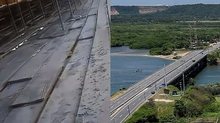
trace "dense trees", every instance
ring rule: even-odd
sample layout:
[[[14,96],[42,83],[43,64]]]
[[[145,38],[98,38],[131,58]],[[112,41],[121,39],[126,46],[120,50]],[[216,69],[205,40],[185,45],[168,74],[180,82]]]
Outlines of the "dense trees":
[[[211,5],[197,4],[195,5],[181,5],[168,7],[167,10],[150,14],[143,15],[139,14],[139,7],[135,6],[115,6],[114,8],[119,11],[120,15],[112,16],[112,22],[111,29],[112,39],[111,46],[121,46],[125,45],[135,49],[140,49],[142,48],[147,49],[151,49],[150,53],[154,55],[166,55],[171,54],[174,49],[189,48],[196,47],[193,45],[192,47],[190,42],[194,41],[198,41],[197,45],[196,43],[197,48],[202,48],[209,44],[206,42],[213,42],[220,39],[220,21],[214,22],[211,20],[220,20],[220,5]],[[205,23],[200,21],[205,20]]]
[[[175,44],[173,44],[169,42],[164,44],[163,44],[161,48],[151,48],[150,50],[150,54],[153,55],[168,55],[172,54],[172,53],[175,49]]]
[[[185,93],[180,100],[178,100],[175,102],[174,111],[175,116],[180,117],[196,117],[200,115],[204,112],[203,109],[210,106],[214,101],[215,103],[215,99],[211,92],[209,91],[204,87],[198,87],[192,86],[188,88]]]
[[[125,6],[121,7],[121,6],[114,7],[119,11],[120,15],[114,16],[112,16],[112,21],[113,23],[118,22],[138,23],[149,22],[162,22],[179,21],[183,21],[202,20],[219,20],[220,18],[220,12],[219,14],[220,9],[220,5],[213,5],[198,4],[194,5],[181,5],[173,6],[169,7],[166,11],[163,11],[151,14],[143,15],[138,14],[138,7],[132,6]]]
[[[186,106],[185,106],[183,101],[181,100],[176,100],[174,107],[174,115],[177,117],[185,117],[186,115]]]
[[[220,89],[219,90],[220,85],[218,83],[217,85],[213,85],[202,87],[204,86],[191,86],[187,88],[187,89],[181,97],[182,98],[175,98],[178,99],[174,102],[167,103],[161,102],[155,102],[151,100],[140,108],[126,123],[145,123],[149,122],[172,123],[186,123],[194,121],[196,118],[200,118],[207,115],[211,114],[213,118],[213,116],[219,116],[220,108],[220,101],[216,99],[215,95],[213,95],[213,93],[218,94]],[[178,90],[176,87],[168,85],[170,86],[167,87],[171,90]],[[218,90],[217,93],[216,93],[216,89]]]
[[[220,50],[218,50],[213,52],[209,54],[208,53],[207,60],[208,58],[208,63],[211,65],[215,65],[219,63],[217,62],[220,57]]]
[[[216,84],[212,85],[209,85],[205,87],[206,90],[210,92],[214,95],[220,95],[220,84]]]
[[[189,23],[162,23],[140,24],[116,23],[111,25],[111,29],[112,39],[111,46],[121,46],[125,45],[130,47],[131,48],[139,49],[143,48],[147,49],[151,49],[150,53],[154,55],[160,54],[165,55],[171,54],[174,49],[189,48],[190,46],[190,40],[195,40],[194,38],[195,36],[194,31],[190,28]],[[207,24],[201,23],[197,23],[197,25],[192,26],[192,27],[197,29],[196,33],[198,40],[199,43],[210,42],[219,38],[220,36],[220,27],[218,27],[219,23],[205,23]],[[216,25],[216,27],[213,26]],[[208,38],[205,37],[210,37]]]

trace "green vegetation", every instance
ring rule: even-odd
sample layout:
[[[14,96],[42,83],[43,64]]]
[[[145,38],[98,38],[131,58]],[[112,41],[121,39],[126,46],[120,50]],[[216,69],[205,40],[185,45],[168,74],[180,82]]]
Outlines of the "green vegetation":
[[[220,117],[220,97],[218,97],[212,94],[220,94],[220,85],[216,84],[218,85],[212,85],[204,87],[199,87],[191,86],[186,90],[184,95],[180,98],[172,102],[167,103],[163,102],[155,102],[151,101],[143,106],[136,112],[134,114],[130,119],[128,119],[126,123],[138,123],[153,122],[168,123],[166,122],[173,123],[186,123],[190,122],[195,121],[201,122],[216,121],[216,119]],[[176,87],[172,86],[167,87],[173,91],[179,91]],[[218,93],[216,93],[216,90],[218,90]],[[171,98],[169,97],[169,99],[173,99]]]
[[[134,6],[130,7],[124,7],[118,6],[114,8],[119,11],[120,15],[112,16],[112,23],[111,28],[112,40],[111,45],[112,47],[121,46],[128,46],[135,49],[150,49],[150,54],[155,55],[168,55],[177,49],[199,49],[206,48],[210,45],[208,44],[217,42],[220,38],[220,5],[208,5],[199,4],[195,5],[185,5],[168,7],[167,10],[150,14],[143,15],[139,14],[139,8]],[[186,90],[182,96],[176,96],[168,95],[166,99],[175,100],[174,102],[155,102],[151,101],[142,106],[139,110],[132,115],[132,117],[125,123],[143,123],[147,122],[176,123],[186,123],[194,121],[203,122],[214,121],[218,118],[220,118],[220,98],[215,96],[220,94],[220,85],[212,85],[204,87],[198,87],[194,86],[196,80],[190,79]],[[207,56],[210,63],[217,63],[218,58],[220,58],[220,51],[216,51]],[[174,86],[168,86],[169,91],[177,91],[177,94],[180,94],[179,89]]]
[[[172,6],[167,9],[167,10],[151,14],[142,15],[138,13],[138,7],[132,6],[115,6],[113,7],[120,13],[120,15],[114,16],[112,16],[112,22],[115,23],[122,23],[120,22],[127,23],[133,23],[160,22],[169,22],[174,21],[172,22],[181,21],[191,21],[196,19],[199,20],[220,20],[220,12],[219,14],[220,9],[220,5],[211,5],[198,4],[194,5],[182,5]]]
[[[205,87],[206,90],[210,92],[214,95],[220,95],[220,84],[211,84],[213,85],[209,85]],[[219,99],[220,99],[219,97],[218,100]],[[219,100],[219,101],[220,101],[220,100]]]
[[[198,49],[203,48],[209,45],[209,42],[214,42],[220,39],[220,5],[208,5],[198,4],[194,5],[182,5],[167,7],[167,9],[163,11],[158,12],[149,14],[139,14],[139,7],[135,6],[113,6],[121,15],[112,16],[112,23],[111,28],[112,40],[111,45],[112,47],[119,46],[128,46],[134,49],[150,49],[150,53],[153,55],[168,55],[172,53],[174,49],[179,49],[183,48],[188,49]]]
[[[172,85],[168,85],[167,89],[168,87],[168,90],[173,91],[180,91],[176,86]]]
[[[137,49],[151,49],[150,53],[154,55],[167,55],[171,54],[174,49],[189,48],[190,46],[190,41],[193,40],[198,40],[197,46],[199,46],[202,48],[207,45],[205,42],[213,42],[218,39],[220,38],[220,23],[197,23],[196,25],[190,26],[189,27],[189,23],[159,23],[137,24],[128,24],[117,23],[113,23],[111,26],[111,30],[112,38],[111,45],[112,47],[119,46],[129,46],[130,48]],[[195,35],[196,33],[197,37],[195,38],[194,34]],[[215,24],[218,27],[214,27]]]
[[[150,102],[151,103],[147,103],[142,106],[138,111],[133,114],[132,118],[131,118],[127,121],[125,122],[128,123],[143,123],[148,121],[149,122],[158,122],[158,120],[156,116],[157,116],[157,111],[154,109],[156,108],[154,103]]]
[[[215,50],[217,51],[214,51],[207,56],[208,62],[210,65],[214,65],[218,64],[218,60],[220,59],[220,50]]]
[[[196,87],[192,86],[188,88],[185,93],[180,100],[176,102],[177,106],[175,104],[175,116],[180,117],[197,117],[203,113],[203,107],[204,109],[207,105],[208,106],[214,102],[215,102],[215,99],[213,95],[208,91],[205,88],[201,87]]]

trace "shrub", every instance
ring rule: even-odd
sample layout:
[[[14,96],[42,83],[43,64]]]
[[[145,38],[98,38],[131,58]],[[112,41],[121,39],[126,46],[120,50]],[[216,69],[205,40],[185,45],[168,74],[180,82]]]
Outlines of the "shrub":
[[[147,103],[143,105],[138,111],[134,113],[132,117],[127,121],[125,122],[128,123],[138,123],[153,122],[158,122],[157,115],[157,111],[154,104],[152,103]]]
[[[176,100],[174,107],[174,115],[177,117],[185,117],[186,115],[186,108],[183,101],[181,100]]]
[[[162,123],[176,123],[176,119],[177,120],[175,116],[173,115],[166,115],[159,118],[160,119],[159,122]]]
[[[205,106],[204,111],[205,112],[219,112],[220,110],[220,104],[216,102],[213,103],[209,105]]]

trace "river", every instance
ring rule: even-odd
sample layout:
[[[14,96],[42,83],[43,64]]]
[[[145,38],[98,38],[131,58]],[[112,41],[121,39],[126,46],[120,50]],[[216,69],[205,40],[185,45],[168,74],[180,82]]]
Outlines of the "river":
[[[220,65],[216,65],[218,66],[208,66],[201,71],[195,78],[196,84],[199,85],[205,85],[209,84],[218,83],[220,82]]]
[[[150,75],[160,69],[164,67],[164,63],[166,66],[174,61],[170,60],[159,58],[148,56],[146,56],[150,54],[148,50],[136,50],[130,49],[127,47],[115,47],[111,49],[111,92],[112,94],[116,92],[120,89],[123,88],[127,88],[131,86],[137,82],[144,79],[146,77]],[[216,66],[208,66],[202,70],[195,78],[197,86],[198,85],[205,85],[215,83],[219,83],[220,81],[220,65]]]
[[[121,88],[127,88],[139,81],[150,75],[160,69],[164,67],[164,65],[167,65],[174,61],[165,59],[159,58],[157,58],[145,55],[149,54],[148,50],[134,50],[130,49],[127,47],[115,47],[111,49],[111,93],[115,93],[116,92]]]

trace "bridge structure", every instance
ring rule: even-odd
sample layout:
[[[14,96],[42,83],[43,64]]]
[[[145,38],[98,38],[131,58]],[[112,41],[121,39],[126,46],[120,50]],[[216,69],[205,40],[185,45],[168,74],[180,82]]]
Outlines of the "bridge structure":
[[[207,63],[207,58],[206,56],[211,52],[215,50],[220,48],[220,43],[218,43],[212,47],[205,50],[199,50],[193,51],[188,54],[180,59],[172,63],[151,75],[139,82],[138,82],[127,90],[124,94],[115,100],[111,102],[111,122],[114,123],[120,123],[130,116],[141,106],[151,98],[161,87],[165,87],[169,84],[174,83],[172,82],[177,82],[177,85],[181,80],[182,82],[182,88],[185,89],[185,85],[184,80],[198,73],[201,69],[205,67]]]
[[[109,11],[110,4],[108,0],[0,0],[0,123],[106,123],[110,122],[110,31],[109,24],[110,20]]]

